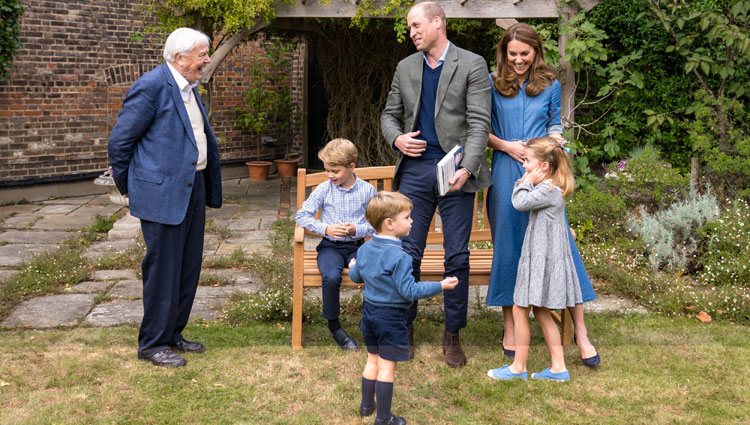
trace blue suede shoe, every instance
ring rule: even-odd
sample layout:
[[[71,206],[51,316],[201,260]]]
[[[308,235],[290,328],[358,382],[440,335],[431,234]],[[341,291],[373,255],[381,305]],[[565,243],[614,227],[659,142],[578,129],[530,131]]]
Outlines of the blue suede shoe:
[[[570,380],[570,374],[567,370],[562,372],[556,373],[551,373],[550,368],[546,368],[541,371],[537,373],[533,373],[531,377],[536,380],[543,380],[559,382],[565,382]]]
[[[587,358],[583,358],[581,359],[584,365],[590,368],[596,368],[600,365],[601,361],[600,355],[597,352],[597,354],[591,357]]]
[[[512,372],[509,365],[504,365],[503,367],[489,370],[487,373],[488,376],[494,379],[501,380],[510,380],[519,379],[524,381],[528,379],[528,372],[526,371],[520,373],[516,373]]]

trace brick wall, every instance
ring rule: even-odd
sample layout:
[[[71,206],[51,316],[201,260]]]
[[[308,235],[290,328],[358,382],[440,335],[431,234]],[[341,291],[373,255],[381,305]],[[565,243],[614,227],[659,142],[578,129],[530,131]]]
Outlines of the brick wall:
[[[0,187],[87,178],[100,173],[107,167],[107,140],[109,132],[114,124],[125,93],[136,78],[162,62],[163,35],[149,35],[141,40],[131,36],[141,29],[143,19],[137,5],[129,2],[97,0],[67,0],[61,1],[23,0],[25,10],[21,24],[22,49],[17,52],[8,78],[0,83]],[[234,121],[242,92],[250,83],[246,77],[247,63],[259,49],[254,43],[247,43],[235,51],[216,71],[212,103],[212,123],[220,139],[220,154],[223,162],[259,157],[276,158],[283,154],[284,146],[268,147],[258,151],[254,139],[236,128]],[[293,69],[301,88],[302,80],[300,54],[294,62]]]

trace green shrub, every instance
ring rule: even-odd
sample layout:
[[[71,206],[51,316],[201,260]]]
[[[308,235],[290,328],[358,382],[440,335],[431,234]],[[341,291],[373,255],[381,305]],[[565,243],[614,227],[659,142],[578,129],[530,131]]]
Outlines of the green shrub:
[[[680,271],[684,271],[689,259],[694,258],[700,239],[698,230],[705,222],[718,216],[719,212],[718,202],[712,193],[702,194],[692,192],[686,200],[676,202],[666,209],[652,214],[648,213],[645,208],[641,207],[640,220],[634,219],[629,220],[629,230],[639,235],[643,241],[648,253],[650,267],[655,270],[664,267]]]
[[[615,239],[622,236],[624,232],[624,223],[627,212],[625,202],[618,196],[603,192],[595,185],[589,185],[576,191],[567,204],[567,212],[571,227],[575,230],[578,241],[589,242],[589,241],[598,242]]]
[[[683,315],[693,316],[701,311],[708,312],[714,319],[731,320],[744,325],[750,324],[750,288],[737,286],[715,287],[707,287],[696,282],[688,276],[677,276],[673,274],[649,270],[645,265],[647,261],[643,255],[640,241],[621,239],[615,242],[593,243],[581,246],[581,253],[590,275],[597,280],[597,290],[602,291],[602,285],[608,293],[613,293],[633,299],[648,309],[668,316]]]
[[[650,213],[664,208],[685,196],[689,189],[689,178],[681,173],[667,162],[661,159],[661,155],[658,149],[647,144],[645,147],[634,150],[631,154],[629,159],[612,163],[608,166],[604,181],[609,191],[625,200],[627,208],[643,207]]]
[[[705,224],[702,229],[706,242],[706,247],[700,258],[703,268],[697,279],[705,285],[714,286],[738,286],[750,288],[750,206],[746,200],[738,200],[727,210],[723,213],[720,219],[711,221]]]

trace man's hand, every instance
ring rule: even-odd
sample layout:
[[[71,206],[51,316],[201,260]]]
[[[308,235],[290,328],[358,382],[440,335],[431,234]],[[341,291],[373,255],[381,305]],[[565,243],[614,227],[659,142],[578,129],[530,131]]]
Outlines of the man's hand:
[[[466,182],[470,176],[469,172],[466,169],[462,168],[458,170],[454,175],[448,182],[451,186],[448,192],[453,192],[461,190],[461,189]]]
[[[427,142],[423,140],[415,139],[420,133],[418,130],[414,132],[401,134],[395,139],[394,143],[395,147],[401,151],[405,155],[411,157],[419,157],[426,149]]]

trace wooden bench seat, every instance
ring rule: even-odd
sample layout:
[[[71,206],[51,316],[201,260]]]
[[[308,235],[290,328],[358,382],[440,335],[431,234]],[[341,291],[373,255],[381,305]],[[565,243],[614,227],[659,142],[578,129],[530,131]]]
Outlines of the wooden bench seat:
[[[295,226],[294,241],[294,262],[292,344],[294,349],[300,349],[302,345],[302,309],[304,289],[311,287],[320,287],[322,283],[316,260],[317,253],[314,248],[305,247],[306,236],[319,237],[299,226]],[[486,191],[476,194],[470,239],[470,285],[488,285],[493,255],[492,249],[480,247],[490,245],[491,237],[489,226],[484,216],[486,209]],[[440,281],[443,277],[444,252],[442,248],[443,234],[438,221],[434,216],[427,237],[427,244],[421,264],[421,280]],[[394,166],[356,168],[356,175],[371,184],[378,190],[391,190]],[[299,210],[310,192],[319,184],[327,180],[327,174],[323,172],[311,174],[301,167],[297,175],[297,209]],[[572,340],[572,323],[566,311],[562,317],[553,312],[563,330],[563,340],[566,345]],[[342,274],[342,286],[362,287],[350,281],[347,268]]]

